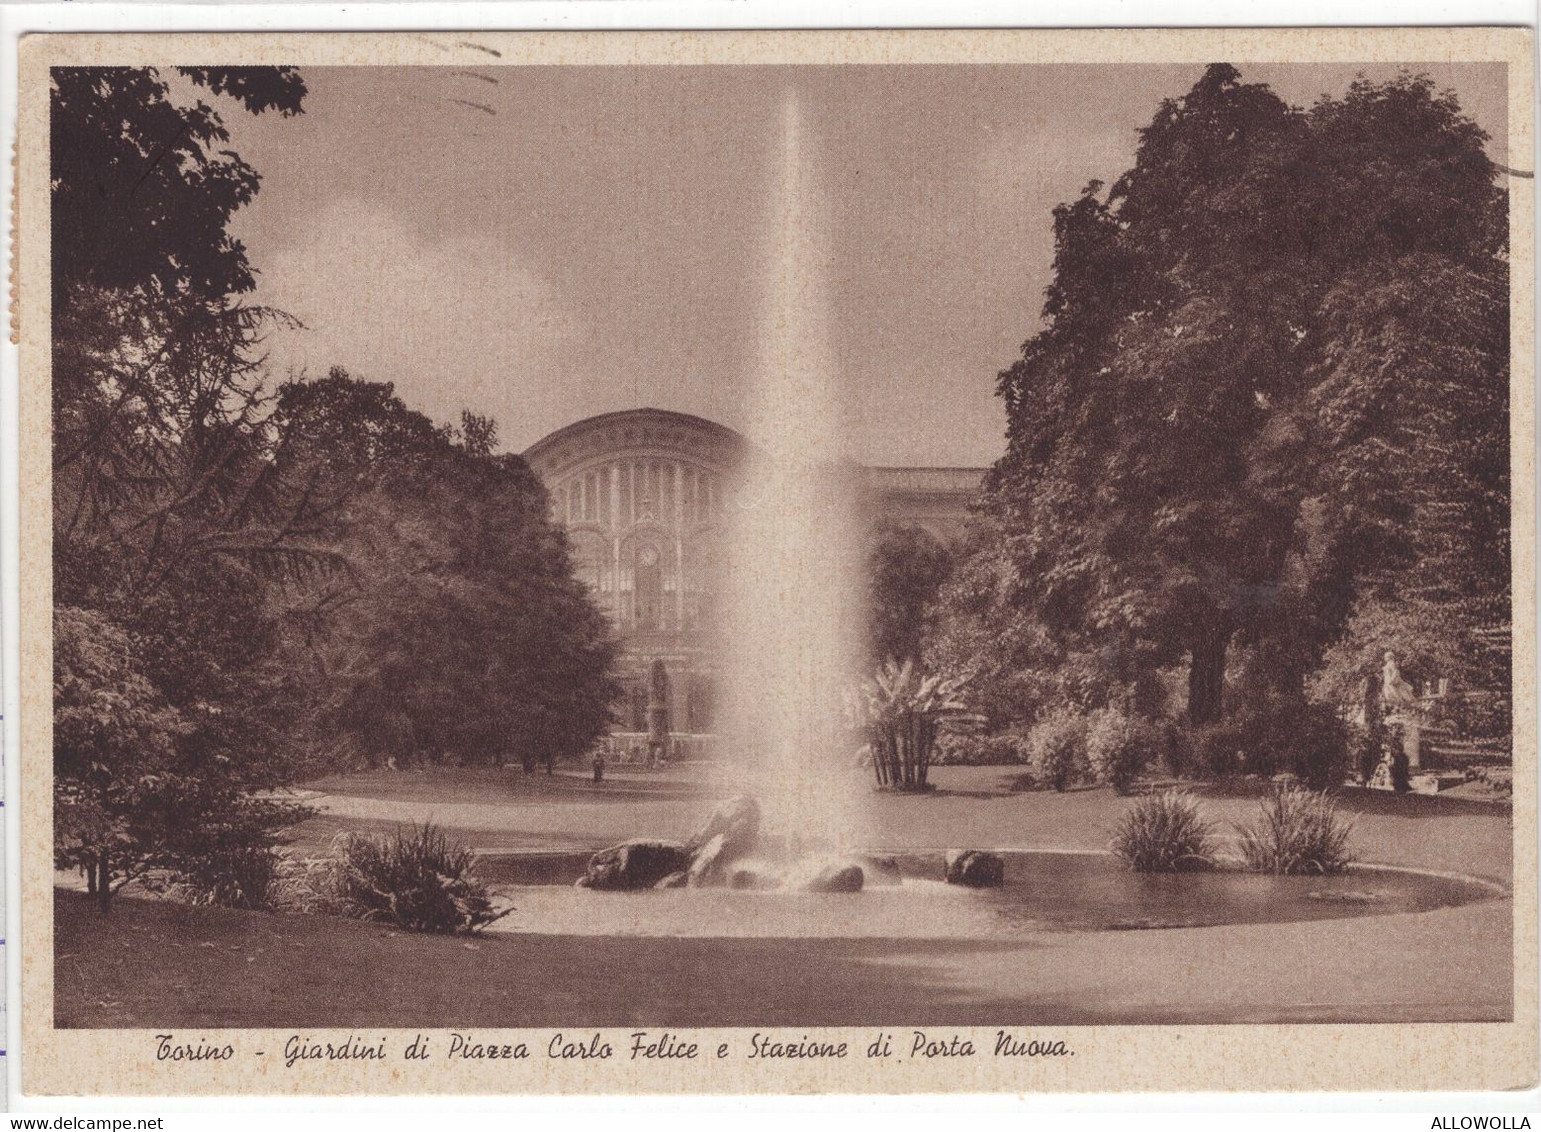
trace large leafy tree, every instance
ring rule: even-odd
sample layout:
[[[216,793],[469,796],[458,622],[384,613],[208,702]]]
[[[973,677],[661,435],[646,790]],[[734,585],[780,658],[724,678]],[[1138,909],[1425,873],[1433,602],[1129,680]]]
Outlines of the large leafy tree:
[[[1352,613],[1313,682],[1318,696],[1348,702],[1379,669],[1384,651],[1397,652],[1410,678],[1425,684],[1446,677],[1461,687],[1506,691],[1509,685],[1510,573],[1508,463],[1508,291],[1505,265],[1466,266],[1438,256],[1401,259],[1357,274],[1332,296],[1327,308],[1339,345],[1323,360],[1316,395],[1331,506],[1357,577]],[[1508,731],[1506,714],[1488,721],[1493,730]]]
[[[1427,547],[1459,530],[1468,550],[1494,545],[1506,520],[1506,487],[1491,474],[1504,461],[1445,480],[1446,506],[1420,504],[1416,464],[1401,462],[1371,490],[1364,479],[1385,436],[1404,430],[1394,447],[1409,457],[1407,422],[1451,436],[1504,438],[1495,409],[1507,387],[1507,348],[1492,335],[1493,281],[1503,276],[1502,197],[1480,131],[1422,77],[1353,85],[1347,97],[1299,111],[1226,65],[1213,65],[1185,97],[1165,101],[1141,136],[1134,166],[1107,191],[1098,183],[1055,211],[1056,259],[1041,329],[999,381],[1008,414],[1008,450],[989,481],[988,508],[1000,533],[999,582],[1065,652],[1100,656],[1117,669],[1133,656],[1187,667],[1187,715],[1198,725],[1218,717],[1239,647],[1248,685],[1260,694],[1299,694],[1322,649],[1338,635],[1367,577],[1430,564]],[[1446,379],[1465,385],[1473,396],[1444,402],[1453,419],[1435,426],[1421,412]],[[1389,319],[1395,278],[1403,301],[1428,307],[1415,335]],[[1398,413],[1376,413],[1374,386],[1388,376],[1409,386]],[[1432,364],[1408,368],[1409,353],[1463,361],[1457,376]],[[1460,278],[1460,313],[1443,292]]]
[[[884,524],[876,530],[868,555],[868,654],[873,668],[890,658],[902,662],[920,659],[922,641],[942,587],[953,569],[954,550],[923,528],[902,524]]]
[[[140,606],[174,582],[180,572],[221,564],[263,568],[294,548],[317,518],[304,491],[290,492],[273,472],[274,433],[267,427],[260,346],[263,330],[277,314],[241,302],[255,282],[243,246],[227,234],[227,221],[257,193],[258,174],[227,148],[229,134],[218,112],[198,98],[174,99],[166,79],[154,68],[58,68],[52,74],[51,126],[55,545],[56,580],[66,599]],[[290,68],[181,68],[185,81],[237,99],[250,112],[299,113],[306,87]]]
[[[458,430],[439,429],[396,399],[390,386],[357,380],[336,369],[323,380],[287,385],[281,395],[278,418],[292,445],[287,456],[321,470],[329,491],[345,496],[334,550],[348,567],[300,586],[284,615],[291,673],[309,700],[312,736],[337,762],[411,760],[526,764],[580,754],[606,729],[616,688],[610,672],[616,649],[601,615],[575,577],[563,531],[550,520],[548,495],[522,458],[492,453],[497,433],[491,421],[466,413]]]
[[[60,611],[56,682],[57,848],[85,868],[103,903],[138,869],[189,866],[197,859],[259,846],[294,812],[259,801],[260,792],[289,780],[293,771],[270,723],[273,683],[264,666],[274,635],[267,588],[288,573],[323,567],[324,508],[301,484],[275,474],[279,444],[262,390],[260,337],[272,314],[242,303],[254,280],[242,246],[227,235],[226,222],[257,191],[256,173],[223,147],[229,138],[218,113],[194,95],[174,99],[167,81],[154,69],[64,68],[53,71],[51,113],[55,605]],[[305,86],[288,68],[186,69],[190,85],[230,95],[250,111],[298,112]],[[112,706],[176,721],[137,742],[82,740],[84,721]],[[104,642],[100,658],[84,648],[86,635]],[[102,736],[127,733],[104,715]]]
[[[256,171],[228,148],[229,132],[219,111],[200,100],[176,99],[165,77],[156,68],[70,67],[52,71],[50,151],[52,181],[51,228],[55,304],[84,283],[110,291],[150,291],[162,296],[186,296],[223,306],[228,297],[250,291],[256,282],[243,245],[226,230],[231,215],[254,198],[261,181]],[[288,67],[176,68],[183,80],[234,99],[254,115],[272,110],[287,117],[301,112],[306,86],[297,71]]]

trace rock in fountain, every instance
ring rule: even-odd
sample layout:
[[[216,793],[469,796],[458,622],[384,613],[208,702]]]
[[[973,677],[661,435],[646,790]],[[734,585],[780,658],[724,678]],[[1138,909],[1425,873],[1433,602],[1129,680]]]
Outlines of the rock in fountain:
[[[647,839],[631,840],[600,851],[590,859],[585,875],[577,881],[578,886],[603,890],[635,890],[651,888],[699,887],[723,882],[723,870],[727,865],[753,852],[759,840],[760,808],[753,798],[741,795],[731,799],[718,808],[704,826],[684,842]]]
[[[902,883],[901,871],[897,861],[893,856],[883,855],[863,854],[858,859],[869,884],[883,886],[896,886]]]
[[[864,886],[865,874],[860,865],[838,859],[815,859],[788,873],[787,886],[800,891],[819,893],[840,893],[859,892]]]
[[[724,863],[746,855],[753,850],[758,841],[761,822],[760,808],[755,799],[746,795],[737,795],[721,805],[692,839],[692,844],[703,847],[715,840],[721,841],[715,855]]]
[[[969,887],[998,887],[1004,883],[1004,861],[998,854],[977,850],[962,850],[954,849],[947,852],[945,859],[945,878],[947,883]]]
[[[600,890],[631,891],[656,888],[725,887],[744,889],[787,889],[811,892],[856,892],[862,889],[866,875],[861,863],[836,857],[805,858],[788,865],[755,855],[760,849],[760,809],[755,799],[741,794],[721,805],[699,831],[686,841],[633,840],[599,851],[591,859],[577,886]]]
[[[639,839],[626,842],[600,851],[590,859],[586,873],[577,883],[582,887],[605,890],[630,890],[651,888],[672,874],[683,873],[691,865],[692,853],[683,843],[667,841]]]

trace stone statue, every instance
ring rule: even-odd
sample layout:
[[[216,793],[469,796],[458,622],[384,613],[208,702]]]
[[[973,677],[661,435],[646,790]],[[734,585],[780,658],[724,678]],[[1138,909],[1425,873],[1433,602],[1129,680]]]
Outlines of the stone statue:
[[[1403,707],[1417,706],[1418,701],[1416,691],[1412,685],[1402,677],[1393,652],[1388,650],[1384,655],[1382,694],[1382,702],[1388,711]]]
[[[1421,729],[1418,711],[1419,699],[1413,686],[1401,676],[1394,654],[1388,650],[1384,655],[1382,701],[1389,722],[1395,721],[1400,727],[1402,734],[1401,755],[1406,758],[1405,768],[1418,769],[1421,763]],[[1405,779],[1406,769],[1400,768],[1399,779]]]
[[[649,756],[648,761],[650,766],[655,766],[665,758],[670,733],[669,702],[669,680],[665,664],[661,658],[652,662],[649,675],[649,700],[647,710]]]

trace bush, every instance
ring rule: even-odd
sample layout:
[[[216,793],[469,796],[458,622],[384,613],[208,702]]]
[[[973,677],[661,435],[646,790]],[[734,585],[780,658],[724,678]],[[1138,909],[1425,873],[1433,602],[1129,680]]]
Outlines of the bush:
[[[1283,766],[1303,779],[1312,790],[1322,791],[1341,785],[1347,776],[1349,759],[1347,728],[1336,712],[1323,705],[1300,701],[1272,721],[1277,729],[1274,740],[1280,750]]]
[[[1029,759],[1029,747],[1023,735],[1015,731],[1004,731],[993,735],[947,733],[940,738],[933,762],[939,765],[1010,765],[1027,763]]]
[[[408,930],[449,934],[477,931],[507,914],[512,908],[495,911],[487,887],[469,875],[474,855],[464,846],[450,844],[444,834],[428,823],[407,834],[399,832],[389,839],[346,834],[339,841],[340,854],[335,863],[330,895],[340,904],[346,914],[360,919],[392,923]]]
[[[1512,702],[1507,692],[1485,691],[1470,691],[1463,694],[1456,693],[1436,699],[1433,705],[1433,722],[1447,724],[1457,736],[1467,738],[1508,738],[1512,732]]]
[[[1145,719],[1127,714],[1115,707],[1094,712],[1089,720],[1086,735],[1086,753],[1090,769],[1097,782],[1109,784],[1120,794],[1127,794],[1136,777],[1158,759],[1163,749],[1162,736],[1158,728]]]
[[[1255,825],[1237,827],[1242,853],[1248,867],[1256,871],[1284,875],[1325,875],[1341,872],[1353,860],[1346,847],[1353,823],[1341,820],[1337,814],[1335,801],[1329,793],[1290,786],[1275,791],[1263,801],[1260,819]]]
[[[1398,793],[1405,793],[1411,791],[1410,770],[1410,761],[1406,751],[1406,731],[1401,721],[1394,721],[1386,724],[1382,730],[1383,741],[1381,763],[1387,767],[1391,788]]]
[[[1187,776],[1226,776],[1250,772],[1267,773],[1267,769],[1255,765],[1249,751],[1253,745],[1250,730],[1237,720],[1223,720],[1189,731],[1189,756],[1186,761]]]
[[[1171,769],[1180,776],[1254,774],[1268,777],[1282,773],[1294,774],[1317,790],[1339,786],[1347,776],[1349,757],[1348,730],[1333,709],[1294,697],[1271,696],[1261,701],[1242,706],[1231,716],[1201,728],[1190,730]]]
[[[1028,762],[1034,780],[1061,792],[1072,782],[1084,778],[1086,773],[1086,745],[1087,721],[1085,717],[1067,709],[1061,709],[1040,719],[1033,727],[1027,736]]]
[[[285,863],[283,856],[271,845],[246,845],[212,852],[178,869],[167,891],[172,897],[191,904],[261,911],[274,911],[279,904],[280,882]]]
[[[1512,766],[1497,766],[1473,765],[1466,768],[1464,772],[1465,781],[1482,783],[1492,793],[1512,796],[1513,790]]]
[[[1213,826],[1202,818],[1197,802],[1182,792],[1173,790],[1146,796],[1132,804],[1120,822],[1111,845],[1113,852],[1136,872],[1179,872],[1206,868],[1212,863],[1213,855],[1211,845]]]

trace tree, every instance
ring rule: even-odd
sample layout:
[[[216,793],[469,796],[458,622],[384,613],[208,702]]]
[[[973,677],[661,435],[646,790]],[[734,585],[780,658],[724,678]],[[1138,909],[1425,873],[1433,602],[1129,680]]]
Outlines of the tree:
[[[1026,595],[1061,642],[1075,648],[1097,640],[1156,644],[1161,661],[1188,656],[1188,712],[1196,724],[1218,715],[1228,645],[1276,600],[1295,485],[1256,475],[1260,465],[1287,462],[1298,439],[1286,415],[1267,406],[1289,390],[1291,287],[1280,286],[1275,216],[1259,204],[1285,199],[1278,180],[1298,142],[1299,124],[1288,108],[1263,87],[1242,85],[1233,69],[1216,65],[1184,100],[1167,101],[1142,134],[1135,165],[1102,201],[1099,184],[1056,212],[1056,278],[1044,310],[1049,324],[1000,380],[1008,408],[1008,452],[993,481]]]
[[[56,307],[80,283],[111,292],[147,292],[165,298],[181,295],[224,307],[229,296],[253,290],[255,282],[243,245],[228,233],[227,224],[233,213],[253,199],[261,182],[257,172],[226,147],[231,139],[219,112],[203,102],[178,103],[157,68],[66,67],[52,69],[50,134],[52,267]],[[301,113],[306,87],[298,72],[288,67],[179,68],[175,71],[195,85],[232,97],[253,115],[273,110],[286,117]]]
[[[260,793],[290,780],[295,768],[273,734],[270,594],[283,579],[328,564],[316,541],[325,524],[324,508],[303,483],[276,475],[278,447],[262,388],[261,335],[276,313],[242,306],[237,296],[253,284],[244,249],[226,232],[226,221],[257,192],[256,173],[220,145],[229,140],[219,115],[201,102],[179,105],[153,69],[67,68],[54,70],[51,111],[55,601],[61,612],[56,671],[61,796],[55,848],[87,868],[104,906],[121,884],[148,870],[198,868],[213,856],[266,845],[297,811],[262,801]],[[191,82],[234,97],[252,112],[298,113],[305,86],[288,68],[192,69],[183,72]],[[106,642],[99,657],[80,642],[84,634]]]
[[[878,530],[868,556],[868,653],[873,665],[891,657],[899,661],[919,659],[926,626],[941,589],[953,569],[952,550],[924,529],[912,526],[885,524]]]
[[[55,857],[57,866],[81,868],[103,914],[121,888],[158,870],[191,871],[214,857],[267,846],[271,828],[292,823],[305,813],[304,808],[255,797],[246,768],[226,757],[207,758],[185,740],[201,731],[193,716],[219,710],[208,703],[183,711],[168,702],[148,676],[136,641],[102,612],[61,605],[55,609],[54,736]]]
[[[86,874],[88,889],[105,913],[114,894],[155,862],[165,834],[155,816],[160,775],[173,762],[174,738],[181,725],[179,714],[163,702],[143,673],[126,634],[100,613],[62,605],[54,611],[54,736],[55,854],[57,867],[78,867]]]
[[[463,431],[439,429],[396,399],[390,386],[364,382],[335,369],[323,380],[285,385],[275,419],[291,443],[285,457],[309,465],[326,493],[345,497],[332,550],[348,568],[298,586],[284,614],[286,654],[308,697],[312,741],[331,750],[333,761],[421,760],[535,765],[582,754],[608,726],[610,705],[619,690],[611,674],[616,649],[603,618],[575,576],[564,532],[550,520],[547,492],[520,457],[490,453],[493,422],[467,414]]]
[[[1352,702],[1363,679],[1377,680],[1385,651],[1396,652],[1420,684],[1446,679],[1461,687],[1495,690],[1508,702],[1510,654],[1506,646],[1510,622],[1508,358],[1508,287],[1504,263],[1464,267],[1442,257],[1406,257],[1357,274],[1331,297],[1327,309],[1341,346],[1323,359],[1315,396],[1324,444],[1324,472],[1341,543],[1359,580],[1351,612],[1313,681],[1313,692],[1331,702]],[[1507,734],[1508,718],[1503,714],[1486,725]]]
[[[956,564],[938,593],[934,615],[926,626],[923,646],[924,662],[927,669],[961,679],[969,689],[971,705],[985,717],[992,731],[1031,723],[1042,711],[1065,700],[1068,691],[1061,683],[1064,656],[1024,602],[1017,600],[1013,568],[1005,552],[1000,529],[980,523],[958,551]]]
[[[1106,192],[1096,183],[1055,212],[1056,258],[1041,329],[999,381],[1008,416],[1008,451],[989,477],[987,507],[999,531],[1013,603],[1026,608],[1058,649],[1127,671],[1130,659],[1187,667],[1187,717],[1202,726],[1226,711],[1227,674],[1244,660],[1246,694],[1299,696],[1323,649],[1339,635],[1362,583],[1386,562],[1382,548],[1360,541],[1371,532],[1339,510],[1366,493],[1348,437],[1335,422],[1344,405],[1330,375],[1355,355],[1349,400],[1365,399],[1369,374],[1398,373],[1403,353],[1387,349],[1385,301],[1376,309],[1366,282],[1392,279],[1434,303],[1457,277],[1490,278],[1505,238],[1483,134],[1423,78],[1354,84],[1346,98],[1301,111],[1218,63],[1182,99],[1166,100],[1141,136],[1134,166]],[[1457,405],[1447,435],[1492,436],[1491,390],[1507,388],[1507,363],[1484,330],[1471,337],[1447,317],[1426,325],[1432,358],[1486,349],[1487,362],[1466,368],[1481,395]],[[1451,512],[1490,532],[1506,523],[1506,485],[1475,473],[1449,482]],[[1415,480],[1408,465],[1373,511],[1408,505]],[[1372,449],[1397,419],[1352,414]]]

